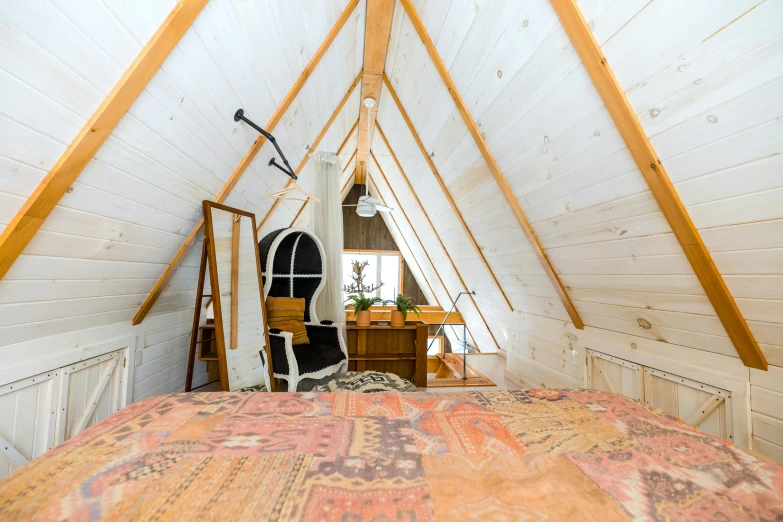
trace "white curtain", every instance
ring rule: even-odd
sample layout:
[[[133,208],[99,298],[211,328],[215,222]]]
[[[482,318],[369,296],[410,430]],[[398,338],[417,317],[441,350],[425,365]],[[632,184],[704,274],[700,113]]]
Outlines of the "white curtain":
[[[319,318],[344,323],[344,307],[342,301],[342,255],[344,240],[342,214],[342,202],[340,196],[340,170],[337,155],[330,152],[314,151],[310,158],[315,168],[313,195],[320,199],[319,203],[309,203],[309,229],[323,242],[326,258],[324,262],[326,268],[325,279],[325,286],[316,304],[316,312]]]

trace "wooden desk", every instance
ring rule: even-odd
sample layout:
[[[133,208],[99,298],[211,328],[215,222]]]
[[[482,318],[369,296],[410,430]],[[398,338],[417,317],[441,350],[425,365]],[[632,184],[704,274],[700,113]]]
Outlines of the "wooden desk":
[[[347,345],[349,357],[349,370],[360,371],[375,371],[392,373],[411,381],[419,387],[427,387],[427,345],[429,325],[416,322],[409,322],[403,327],[399,328],[373,323],[368,327],[358,327],[355,322],[347,322]]]

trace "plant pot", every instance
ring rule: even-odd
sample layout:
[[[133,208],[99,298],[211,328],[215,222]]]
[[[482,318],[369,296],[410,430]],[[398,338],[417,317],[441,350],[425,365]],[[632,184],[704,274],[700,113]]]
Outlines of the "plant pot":
[[[391,313],[391,326],[397,328],[404,327],[405,323],[404,315],[401,311],[397,310],[393,310]]]
[[[368,309],[363,311],[357,312],[355,314],[355,318],[357,326],[362,327],[366,327],[370,326],[371,322],[371,313]]]

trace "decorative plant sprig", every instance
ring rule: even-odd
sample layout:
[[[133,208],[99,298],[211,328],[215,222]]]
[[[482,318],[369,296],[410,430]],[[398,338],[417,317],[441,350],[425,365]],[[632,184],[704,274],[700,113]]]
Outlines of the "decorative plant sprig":
[[[362,293],[355,295],[349,295],[345,301],[346,305],[345,304],[346,309],[353,305],[355,314],[359,312],[369,310],[374,305],[384,302],[380,297],[367,297]]]
[[[390,300],[385,302],[385,304],[395,305],[398,311],[402,312],[404,320],[407,320],[407,316],[408,312],[414,312],[418,317],[421,311],[420,308],[413,303],[413,297],[407,297],[399,293],[394,301]]]
[[[366,285],[364,282],[365,275],[363,270],[370,264],[369,261],[365,261],[351,260],[352,270],[351,277],[353,281],[350,285],[344,285],[344,291],[349,294],[371,293],[384,285],[381,281],[376,285]]]

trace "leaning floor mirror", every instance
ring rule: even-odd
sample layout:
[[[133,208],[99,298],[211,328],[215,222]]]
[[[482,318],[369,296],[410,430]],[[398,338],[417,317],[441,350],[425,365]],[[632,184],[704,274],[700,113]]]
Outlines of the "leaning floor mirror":
[[[269,391],[274,391],[268,335],[263,294],[255,214],[204,200],[204,211],[210,284],[214,313],[215,331],[221,387],[225,391],[236,391],[246,388],[259,389],[262,384]]]

